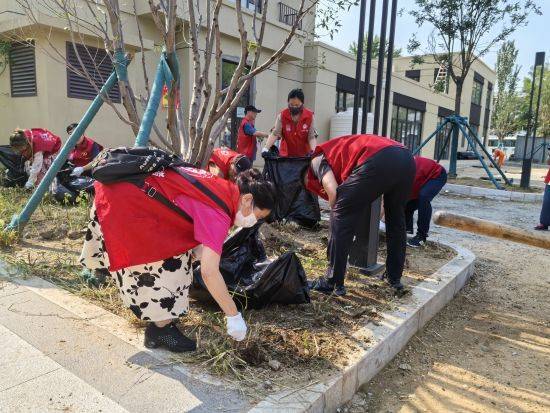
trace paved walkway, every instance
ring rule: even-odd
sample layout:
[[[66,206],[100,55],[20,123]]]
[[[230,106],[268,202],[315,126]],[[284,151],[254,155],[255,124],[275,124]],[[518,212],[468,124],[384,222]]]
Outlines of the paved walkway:
[[[40,279],[17,279],[24,286],[0,278],[0,409],[1,413],[24,412],[160,412],[231,412],[248,410],[247,401],[235,390],[229,389],[212,379],[178,365],[172,365],[169,354],[162,351],[150,351],[142,347],[142,337],[126,321],[65,292]]]

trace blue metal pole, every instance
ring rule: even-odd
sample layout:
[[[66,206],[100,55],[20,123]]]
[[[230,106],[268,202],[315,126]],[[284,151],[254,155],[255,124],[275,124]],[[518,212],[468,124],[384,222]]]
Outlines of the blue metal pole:
[[[428,136],[421,145],[416,148],[413,152],[413,155],[418,155],[422,149],[432,138],[438,134],[440,130],[444,128],[445,126],[449,121],[448,119],[444,119],[446,120],[440,124],[433,133]]]
[[[148,146],[150,135],[162,96],[162,91],[164,84],[171,84],[173,77],[171,72],[166,62],[164,52],[157,66],[155,78],[152,86],[150,95],[135,142],[135,147],[144,147]]]
[[[457,123],[457,126],[463,134],[468,142],[472,147],[475,154],[485,170],[488,176],[497,189],[501,190],[504,189],[496,180],[483,158],[475,146],[475,142],[471,138],[467,131],[464,128],[463,123]]]
[[[38,186],[19,215],[14,215],[11,222],[6,229],[11,230],[21,230],[26,224],[40,203],[44,195],[53,181],[56,175],[65,162],[69,154],[85,131],[101,107],[104,102],[103,96],[106,96],[109,91],[118,81],[116,71],[113,71],[88,109],[68,139],[63,146]]]

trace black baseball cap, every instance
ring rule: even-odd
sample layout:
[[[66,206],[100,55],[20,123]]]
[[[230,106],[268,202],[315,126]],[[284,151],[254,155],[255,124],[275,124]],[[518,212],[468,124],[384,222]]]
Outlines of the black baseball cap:
[[[252,163],[248,157],[243,155],[236,159],[235,164],[235,168],[238,174],[252,168]]]
[[[257,113],[261,113],[261,110],[256,108],[256,107],[252,105],[249,105],[245,106],[245,113],[251,111]]]

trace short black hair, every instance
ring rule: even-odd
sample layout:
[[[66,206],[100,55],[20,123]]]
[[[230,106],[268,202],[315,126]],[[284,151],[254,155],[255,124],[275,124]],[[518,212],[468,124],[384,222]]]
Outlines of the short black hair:
[[[78,125],[78,123],[72,123],[67,126],[66,131],[68,134],[72,132],[72,130],[74,130]]]
[[[241,195],[250,193],[252,195],[255,206],[261,209],[265,209],[274,210],[276,202],[276,189],[272,182],[265,180],[260,172],[256,169],[250,169],[240,173],[237,177],[236,182]]]
[[[301,88],[298,88],[291,90],[288,95],[287,101],[293,98],[297,98],[298,99],[303,103],[304,103],[305,97],[302,89]]]

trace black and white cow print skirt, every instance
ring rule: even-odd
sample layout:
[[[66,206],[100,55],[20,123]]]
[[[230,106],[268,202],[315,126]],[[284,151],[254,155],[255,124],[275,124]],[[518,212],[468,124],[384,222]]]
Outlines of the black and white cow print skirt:
[[[189,306],[188,293],[192,278],[192,255],[191,251],[156,262],[133,266],[109,273],[114,279],[123,302],[140,319],[146,321],[162,321],[177,318],[186,314]],[[94,206],[90,212],[90,220],[80,259],[81,264],[89,270],[95,270],[109,267],[109,259],[106,251],[103,237]]]

